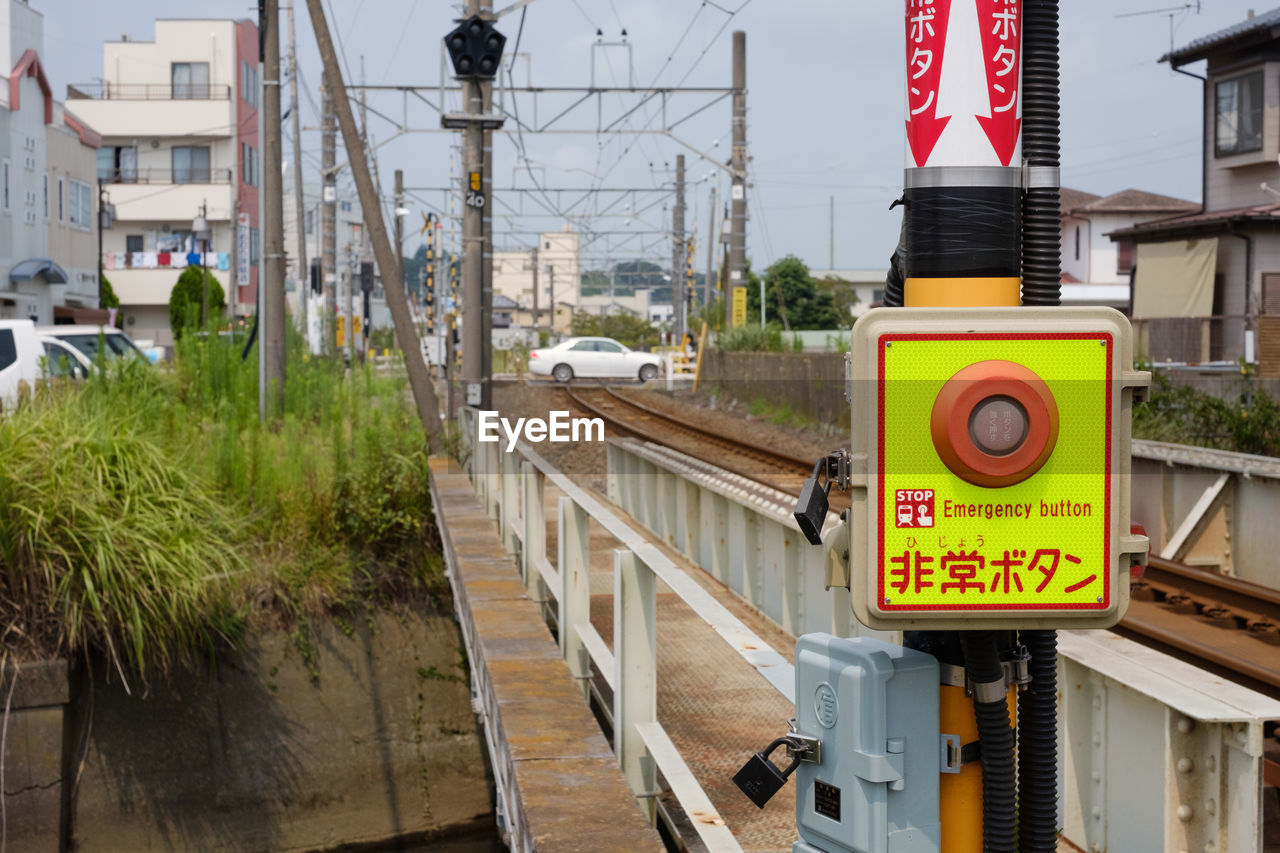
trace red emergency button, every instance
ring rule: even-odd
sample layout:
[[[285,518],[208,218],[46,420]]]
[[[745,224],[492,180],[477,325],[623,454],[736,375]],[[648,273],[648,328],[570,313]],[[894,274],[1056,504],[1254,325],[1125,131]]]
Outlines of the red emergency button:
[[[1042,467],[1052,453],[1058,436],[1059,415],[1056,403],[1046,383],[1031,370],[1014,362],[993,360],[973,364],[961,370],[945,383],[934,403],[930,425],[933,444],[944,464],[957,476],[975,485],[992,488],[1010,486],[1028,479]]]

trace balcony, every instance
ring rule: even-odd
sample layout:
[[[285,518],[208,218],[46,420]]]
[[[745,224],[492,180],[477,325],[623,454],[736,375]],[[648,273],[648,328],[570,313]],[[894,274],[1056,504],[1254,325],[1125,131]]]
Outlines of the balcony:
[[[102,178],[104,187],[120,221],[179,221],[192,219],[201,206],[207,204],[207,217],[211,220],[231,220],[235,186],[233,170],[193,168],[183,170],[139,169],[129,174]]]
[[[92,100],[142,101],[161,100],[231,100],[231,87],[224,84],[118,84],[117,83],[72,84],[68,86],[67,101]]]
[[[230,137],[236,134],[235,102],[229,86],[200,84],[94,84],[68,87],[67,109],[105,137],[162,138],[182,136],[207,137]]]

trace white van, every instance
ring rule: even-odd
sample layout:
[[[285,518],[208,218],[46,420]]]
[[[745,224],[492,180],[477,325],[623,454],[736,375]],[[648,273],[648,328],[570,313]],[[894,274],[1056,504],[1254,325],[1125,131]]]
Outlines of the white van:
[[[0,320],[0,404],[5,409],[11,409],[17,404],[19,397],[33,390],[40,376],[41,362],[44,352],[35,330],[33,322],[29,320]]]

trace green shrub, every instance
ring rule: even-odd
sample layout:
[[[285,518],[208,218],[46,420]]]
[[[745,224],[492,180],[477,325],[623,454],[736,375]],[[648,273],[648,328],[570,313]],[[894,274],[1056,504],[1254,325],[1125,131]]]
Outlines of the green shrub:
[[[1208,395],[1187,386],[1174,390],[1165,372],[1155,371],[1152,392],[1147,402],[1134,408],[1133,436],[1145,439],[1187,444],[1260,455],[1280,456],[1280,404],[1263,389],[1246,382],[1221,398]]]
[[[198,266],[188,266],[183,270],[170,294],[169,305],[169,322],[175,338],[180,338],[183,331],[192,328],[207,329],[210,319],[220,317],[226,306],[226,296],[221,284],[212,272]],[[204,292],[206,274],[208,283],[208,306],[210,317],[204,316]]]
[[[730,352],[782,352],[786,350],[783,341],[781,325],[771,323],[767,326],[761,327],[758,323],[737,327],[725,332],[721,332],[717,339],[717,346],[720,350]]]

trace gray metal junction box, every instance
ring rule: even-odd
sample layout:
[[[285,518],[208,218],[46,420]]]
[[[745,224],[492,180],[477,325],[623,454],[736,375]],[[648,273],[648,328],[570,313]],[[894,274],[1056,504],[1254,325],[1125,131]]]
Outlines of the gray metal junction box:
[[[798,639],[795,658],[797,730],[821,740],[820,763],[801,763],[795,772],[797,825],[802,840],[794,843],[793,853],[936,853],[940,844],[939,785],[941,754],[939,727],[939,665],[933,656],[868,638],[842,639],[826,634],[808,634]]]

